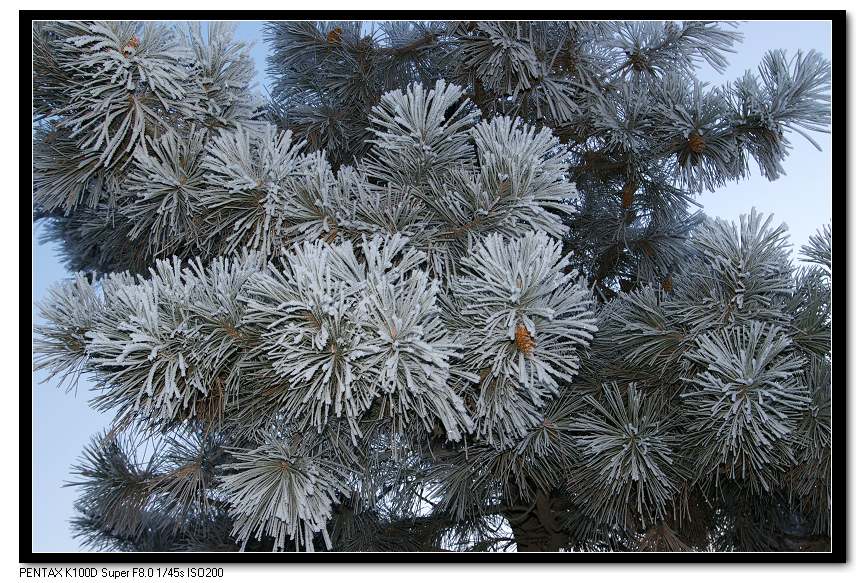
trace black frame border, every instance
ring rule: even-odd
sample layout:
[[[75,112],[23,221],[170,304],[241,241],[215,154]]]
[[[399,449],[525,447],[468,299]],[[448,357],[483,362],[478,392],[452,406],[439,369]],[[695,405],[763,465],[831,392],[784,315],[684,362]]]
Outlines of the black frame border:
[[[833,274],[834,295],[841,294],[841,301],[834,300],[833,336],[843,347],[835,355],[839,379],[834,379],[832,391],[835,407],[832,467],[833,474],[832,547],[831,552],[651,553],[600,552],[596,553],[384,553],[217,553],[33,552],[32,547],[33,524],[32,519],[33,434],[32,385],[19,387],[19,460],[30,460],[30,467],[19,467],[19,562],[23,564],[187,564],[192,565],[350,563],[548,563],[552,564],[611,563],[631,564],[638,563],[847,563],[847,490],[849,459],[847,449],[849,412],[847,394],[848,367],[847,286],[848,181],[847,86],[849,67],[847,60],[847,13],[843,10],[523,10],[504,11],[378,10],[298,10],[19,10],[19,30],[20,152],[32,150],[32,78],[24,78],[32,66],[31,24],[33,20],[120,19],[181,21],[186,20],[374,20],[462,19],[517,20],[827,20],[832,22],[832,107],[832,207],[843,219],[834,223],[835,235],[843,244],[833,252],[841,257],[833,263],[842,268]],[[21,213],[21,250],[31,249],[30,262],[32,266],[32,217]],[[22,297],[20,311],[32,310],[32,287],[26,304]],[[20,186],[22,198],[29,197],[32,211],[32,187]],[[32,166],[25,170],[23,156],[21,162],[22,177],[32,172]]]

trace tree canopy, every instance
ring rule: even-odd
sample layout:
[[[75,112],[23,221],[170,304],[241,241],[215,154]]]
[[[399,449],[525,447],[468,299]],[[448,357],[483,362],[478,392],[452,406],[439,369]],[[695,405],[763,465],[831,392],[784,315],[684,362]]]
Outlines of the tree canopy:
[[[130,550],[546,551],[829,550],[831,526],[831,225],[819,229],[794,263],[785,228],[753,209],[735,222],[706,218],[698,209],[698,194],[748,177],[753,166],[769,181],[782,175],[791,132],[829,131],[830,65],[818,53],[769,52],[757,72],[713,88],[697,79],[698,66],[723,67],[741,36],[730,22],[268,22],[264,27],[272,92],[266,103],[255,98],[250,54],[225,23],[181,25],[113,22],[33,22],[34,214],[76,275],[52,288],[40,307],[33,366],[72,385],[82,375],[94,380],[93,408],[116,416],[85,450],[72,478],[80,493],[73,529],[93,549]]]

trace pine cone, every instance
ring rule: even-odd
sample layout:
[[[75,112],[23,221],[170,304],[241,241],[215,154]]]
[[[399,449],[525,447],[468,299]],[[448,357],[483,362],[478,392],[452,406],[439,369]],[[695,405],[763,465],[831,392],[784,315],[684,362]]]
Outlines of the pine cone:
[[[341,27],[336,27],[327,33],[327,41],[329,45],[333,45],[339,43],[341,40],[342,31]]]
[[[701,154],[705,149],[705,140],[702,135],[695,131],[693,131],[690,135],[688,139],[687,144],[691,152],[695,154]]]
[[[137,49],[140,45],[140,39],[136,36],[132,36],[123,47],[123,52],[127,52],[133,49]]]
[[[667,292],[671,292],[673,289],[672,275],[669,275],[663,280],[662,285],[663,290]]]
[[[534,340],[524,324],[521,323],[517,325],[515,333],[515,343],[518,349],[523,353],[530,356],[536,344]]]
[[[629,62],[634,70],[639,71],[648,71],[650,68],[649,60],[647,56],[642,53],[638,51],[629,55]]]
[[[623,187],[621,191],[622,201],[622,208],[627,209],[633,204],[635,191],[636,193],[637,186],[636,182],[630,179]]]

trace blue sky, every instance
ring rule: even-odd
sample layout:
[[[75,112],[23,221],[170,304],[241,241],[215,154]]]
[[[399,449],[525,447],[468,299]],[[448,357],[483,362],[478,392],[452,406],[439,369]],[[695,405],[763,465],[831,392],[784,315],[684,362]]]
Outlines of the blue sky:
[[[86,403],[91,385],[82,379],[75,393],[66,393],[53,382],[40,383],[42,375],[33,375],[33,384],[33,547],[34,551],[76,551],[80,546],[70,537],[68,526],[76,493],[74,489],[61,487],[69,477],[69,467],[74,464],[90,437],[108,424],[110,417],[93,412]],[[761,212],[774,213],[776,222],[786,222],[790,231],[790,241],[797,251],[819,226],[828,222],[831,215],[831,150],[828,135],[811,134],[824,151],[818,151],[802,137],[794,134],[790,139],[793,144],[792,152],[785,164],[786,175],[772,183],[761,177],[755,167],[751,178],[697,198],[708,215],[734,220],[754,206]],[[700,73],[702,79],[714,84],[738,77],[748,69],[756,70],[763,55],[770,49],[804,50],[815,49],[831,59],[830,22],[795,21],[789,22],[743,22],[739,29],[746,36],[737,53],[729,55],[730,65],[722,75],[707,67]],[[43,299],[50,284],[70,276],[60,264],[56,245],[37,245],[39,228],[33,227],[32,289],[34,302]],[[255,43],[252,54],[258,69],[260,86],[264,87],[264,66],[267,52],[258,21],[238,23],[236,35],[239,39]]]

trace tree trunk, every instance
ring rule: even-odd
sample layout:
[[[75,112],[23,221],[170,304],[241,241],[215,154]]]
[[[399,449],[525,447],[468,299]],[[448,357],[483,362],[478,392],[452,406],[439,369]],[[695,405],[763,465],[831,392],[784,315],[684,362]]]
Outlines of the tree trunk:
[[[818,535],[813,536],[805,536],[801,537],[789,536],[782,537],[780,551],[791,552],[829,552],[832,550],[831,545],[831,541],[829,537]]]
[[[536,495],[535,500],[530,502],[529,510],[519,509],[509,509],[504,512],[505,517],[509,523],[519,552],[557,552],[566,546],[567,538],[561,530],[556,514],[551,507],[551,500],[547,494],[540,492]]]

